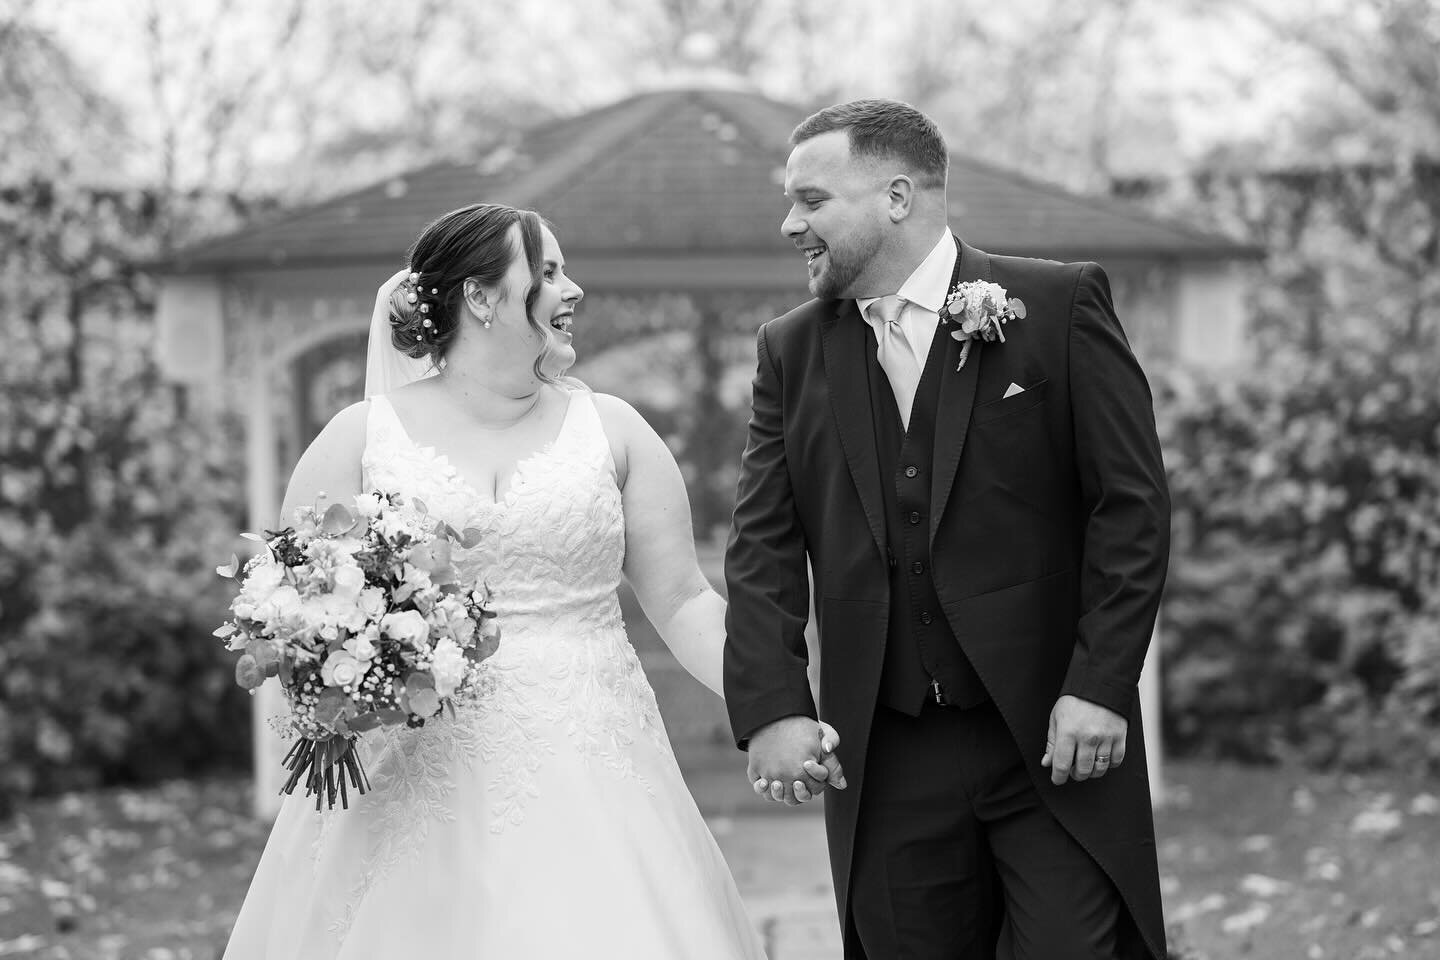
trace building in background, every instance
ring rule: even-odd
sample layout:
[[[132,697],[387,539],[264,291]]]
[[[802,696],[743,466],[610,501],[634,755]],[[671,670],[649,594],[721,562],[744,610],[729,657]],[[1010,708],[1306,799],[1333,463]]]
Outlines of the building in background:
[[[571,273],[588,291],[576,322],[577,375],[593,387],[628,399],[655,425],[681,462],[692,495],[699,538],[712,543],[727,523],[747,414],[756,327],[808,298],[803,260],[778,229],[788,207],[781,193],[789,133],[805,114],[800,108],[729,88],[651,92],[541,127],[468,163],[440,163],[181,251],[168,265],[158,304],[158,359],[200,408],[237,410],[246,420],[249,528],[274,527],[286,477],[303,449],[333,414],[362,395],[367,326],[377,286],[405,264],[405,253],[426,224],[450,210],[479,200],[536,209],[554,223]],[[1102,263],[1111,278],[1117,311],[1147,371],[1173,365],[1237,367],[1243,360],[1245,270],[1259,251],[1107,199],[1080,196],[968,157],[964,140],[953,142],[948,194],[953,230],[967,241],[992,253]],[[636,634],[673,737],[684,743],[726,739],[723,707],[686,677],[645,630]],[[269,808],[275,793],[269,731],[257,722],[259,806]],[[1153,662],[1146,680],[1155,703]]]

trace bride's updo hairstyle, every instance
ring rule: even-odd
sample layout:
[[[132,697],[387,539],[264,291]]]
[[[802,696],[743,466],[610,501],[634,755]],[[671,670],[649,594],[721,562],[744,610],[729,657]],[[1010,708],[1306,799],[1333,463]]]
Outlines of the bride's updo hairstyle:
[[[483,286],[500,288],[501,298],[508,298],[512,292],[504,288],[504,278],[516,254],[510,239],[510,228],[519,223],[523,250],[532,277],[523,295],[527,317],[538,327],[531,315],[543,272],[542,220],[536,213],[500,204],[478,203],[447,213],[426,227],[409,253],[410,273],[390,296],[390,318],[393,347],[411,358],[441,362],[466,317],[464,282],[473,279]]]

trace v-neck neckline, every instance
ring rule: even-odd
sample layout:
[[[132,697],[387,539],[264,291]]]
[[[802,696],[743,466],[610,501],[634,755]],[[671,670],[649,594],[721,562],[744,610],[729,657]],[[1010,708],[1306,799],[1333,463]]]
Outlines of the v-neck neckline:
[[[426,452],[435,460],[448,466],[452,474],[451,479],[485,509],[508,507],[512,502],[524,469],[544,458],[554,454],[567,434],[575,410],[575,401],[573,391],[566,396],[566,408],[559,427],[553,438],[535,450],[519,458],[511,465],[508,482],[502,494],[494,493],[488,498],[483,495],[481,489],[463,475],[452,458],[433,445],[421,445],[415,442],[388,397],[382,394],[371,398],[383,402],[394,425],[407,444],[417,451]]]

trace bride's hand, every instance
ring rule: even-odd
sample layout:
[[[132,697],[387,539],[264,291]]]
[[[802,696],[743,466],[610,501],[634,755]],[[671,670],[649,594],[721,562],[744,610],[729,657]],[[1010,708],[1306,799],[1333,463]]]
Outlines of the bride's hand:
[[[840,740],[839,734],[831,725],[824,721],[818,721],[821,751],[826,754],[833,754],[838,747]]]
[[[821,755],[819,760],[808,760],[803,764],[807,774],[822,785],[819,791],[811,791],[803,781],[796,781],[792,788],[797,801],[805,802],[822,791],[825,785],[837,789],[845,789],[847,785],[844,775],[843,768],[835,754],[840,742],[839,734],[831,725],[823,721],[818,721],[818,732]]]

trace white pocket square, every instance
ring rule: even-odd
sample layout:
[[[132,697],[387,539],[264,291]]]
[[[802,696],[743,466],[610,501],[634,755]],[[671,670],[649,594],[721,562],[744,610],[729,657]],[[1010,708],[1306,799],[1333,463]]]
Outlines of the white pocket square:
[[[1008,387],[1003,396],[1002,399],[1007,399],[1018,394],[1025,392],[1024,388],[1013,382],[1011,382]]]

